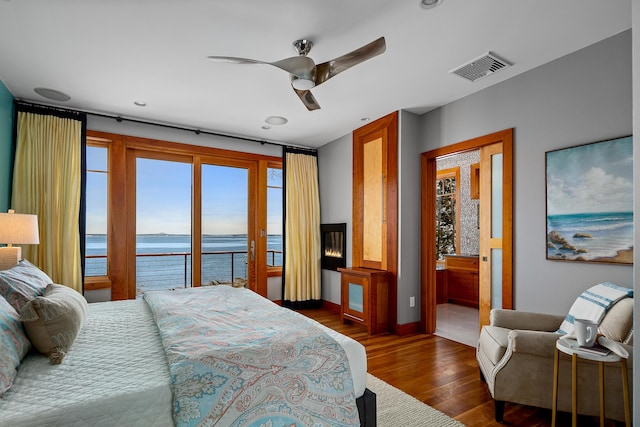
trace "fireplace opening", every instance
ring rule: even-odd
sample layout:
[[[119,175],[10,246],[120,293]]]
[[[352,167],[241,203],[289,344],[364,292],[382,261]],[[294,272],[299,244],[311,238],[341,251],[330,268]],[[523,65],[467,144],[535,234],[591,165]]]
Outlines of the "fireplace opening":
[[[325,269],[337,271],[338,268],[346,268],[346,223],[339,223],[335,224],[321,224],[321,267]]]

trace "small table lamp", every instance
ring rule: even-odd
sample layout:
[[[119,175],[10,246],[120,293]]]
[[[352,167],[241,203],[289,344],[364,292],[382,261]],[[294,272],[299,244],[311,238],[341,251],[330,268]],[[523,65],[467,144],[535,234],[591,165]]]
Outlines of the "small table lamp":
[[[37,215],[25,214],[16,214],[11,208],[8,213],[0,213],[0,243],[6,243],[8,247],[0,247],[0,270],[8,269],[18,264],[21,257],[21,246],[14,247],[12,244],[39,244],[39,237]]]

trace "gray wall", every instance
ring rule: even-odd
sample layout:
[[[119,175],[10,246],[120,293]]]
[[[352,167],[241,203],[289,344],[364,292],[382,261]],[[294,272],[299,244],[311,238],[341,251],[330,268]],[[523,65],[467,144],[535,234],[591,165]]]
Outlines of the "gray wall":
[[[352,172],[353,168],[352,143],[351,135],[347,135],[322,147],[318,152],[319,187],[321,212],[321,223],[347,223],[346,247],[347,251],[346,258],[347,266],[352,266]],[[341,301],[340,288],[340,272],[322,269],[321,273],[322,289],[322,299],[339,305]]]
[[[421,162],[420,155],[420,117],[416,115],[405,111],[401,111],[399,121],[398,155],[399,163],[398,204],[399,208],[398,241],[399,248],[398,253],[397,296],[398,305],[397,318],[397,324],[405,324],[419,321],[420,317],[420,209],[421,202],[420,169]],[[410,300],[412,296],[416,304],[410,308]]]
[[[588,287],[603,281],[610,281],[626,287],[633,286],[631,266],[546,261],[545,256],[546,215],[545,206],[545,151],[632,134],[632,102],[631,33],[627,31],[618,35],[481,91],[468,97],[425,114],[422,119],[423,152],[508,128],[514,128],[514,303],[516,309],[565,314],[578,294]]]
[[[420,295],[418,275],[420,194],[419,153],[509,128],[514,128],[514,303],[516,309],[565,314],[578,294],[588,287],[603,281],[610,281],[623,286],[633,287],[633,268],[629,266],[586,263],[551,262],[545,259],[546,238],[545,183],[545,152],[551,150],[632,134],[632,103],[631,32],[628,31],[488,88],[480,92],[417,117],[418,129],[413,129],[415,120],[405,112],[401,113],[400,172],[400,249],[398,295],[398,324],[419,320],[419,310],[408,310],[408,297]],[[351,222],[351,134],[319,148],[322,222]],[[323,298],[339,305],[339,275],[323,271]]]

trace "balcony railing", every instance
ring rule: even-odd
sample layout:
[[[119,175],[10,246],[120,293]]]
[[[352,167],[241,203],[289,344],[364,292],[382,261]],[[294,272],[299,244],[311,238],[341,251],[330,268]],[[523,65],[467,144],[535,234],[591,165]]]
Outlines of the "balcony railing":
[[[173,252],[169,253],[136,254],[136,287],[140,290],[164,289],[191,286],[191,252]],[[236,279],[247,279],[247,251],[216,251],[212,252],[202,252],[201,282],[205,284],[212,281],[221,282],[232,282]],[[85,276],[106,276],[107,268],[107,255],[86,255]],[[283,252],[279,250],[268,250],[267,255],[270,266],[276,266],[276,255]]]

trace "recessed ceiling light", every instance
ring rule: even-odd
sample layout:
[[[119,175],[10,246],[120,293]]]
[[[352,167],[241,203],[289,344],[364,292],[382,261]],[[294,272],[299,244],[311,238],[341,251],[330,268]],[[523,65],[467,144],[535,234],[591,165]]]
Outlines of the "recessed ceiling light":
[[[34,89],[36,93],[48,99],[65,102],[70,100],[71,98],[70,96],[62,92],[55,90],[47,88],[38,87]]]
[[[146,102],[142,101],[134,101],[134,105],[141,107],[145,107],[147,105]]]
[[[265,122],[271,125],[283,125],[287,123],[288,121],[289,120],[284,117],[280,116],[270,116],[265,119]]]
[[[269,130],[271,127],[267,125],[263,125],[262,128],[264,130]]]
[[[368,117],[364,117],[360,119],[361,121],[366,122],[370,120],[370,118]]]
[[[420,2],[420,6],[425,9],[428,9],[433,8],[437,6],[442,3],[443,0],[421,0]]]

